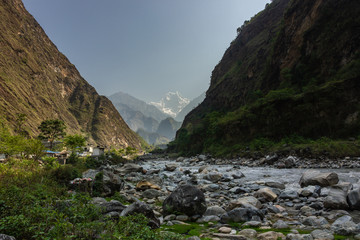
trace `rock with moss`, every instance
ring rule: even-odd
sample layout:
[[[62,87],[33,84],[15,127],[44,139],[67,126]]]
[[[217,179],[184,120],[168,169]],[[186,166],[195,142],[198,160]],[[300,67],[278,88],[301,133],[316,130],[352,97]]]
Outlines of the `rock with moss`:
[[[148,205],[142,202],[138,201],[130,205],[123,210],[120,215],[121,217],[123,216],[127,216],[131,215],[140,214],[144,215],[148,220],[149,221],[148,224],[151,228],[155,229],[160,227],[160,220],[156,217],[154,212],[152,208]]]
[[[194,186],[186,184],[187,185],[181,185],[176,188],[174,192],[172,192],[170,196],[167,197],[163,203],[163,210],[164,214],[169,214],[173,213],[178,214],[185,214],[189,216],[199,215],[203,215],[207,208],[204,193],[200,190]]]

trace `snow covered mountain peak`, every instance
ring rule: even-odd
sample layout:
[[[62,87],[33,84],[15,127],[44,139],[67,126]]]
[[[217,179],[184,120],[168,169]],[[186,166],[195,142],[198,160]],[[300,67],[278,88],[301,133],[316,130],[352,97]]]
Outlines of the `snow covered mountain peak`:
[[[155,106],[160,110],[166,114],[170,115],[174,118],[185,106],[189,104],[190,100],[182,96],[181,95],[178,91],[174,92],[169,92],[158,102],[151,102],[149,103]]]

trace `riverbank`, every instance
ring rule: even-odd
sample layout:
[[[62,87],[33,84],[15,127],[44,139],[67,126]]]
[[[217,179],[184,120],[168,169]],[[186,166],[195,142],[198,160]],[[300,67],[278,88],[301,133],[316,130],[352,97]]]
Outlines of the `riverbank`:
[[[81,165],[83,160],[64,166],[39,165],[35,162],[24,160],[14,160],[0,164],[1,186],[0,193],[0,232],[15,236],[19,239],[46,239],[46,237],[56,237],[62,239],[86,237],[88,239],[114,239],[115,235],[133,239],[201,239],[205,240],[236,239],[360,239],[360,234],[360,189],[360,171],[356,168],[358,159],[354,158],[344,158],[339,162],[335,160],[309,162],[305,166],[307,160],[291,156],[267,156],[257,159],[245,158],[221,159],[203,155],[173,158],[165,155],[145,155],[136,160],[113,163],[108,159],[101,164],[91,165],[96,166],[88,170]],[[135,213],[143,213],[147,218],[131,216]],[[84,171],[80,175],[73,173],[80,170]]]

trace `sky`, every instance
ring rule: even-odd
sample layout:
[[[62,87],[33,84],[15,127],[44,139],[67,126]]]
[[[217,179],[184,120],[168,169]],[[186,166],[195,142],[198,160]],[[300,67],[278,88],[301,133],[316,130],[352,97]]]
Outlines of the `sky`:
[[[58,48],[77,68],[81,74],[91,85],[95,87],[99,94],[108,96],[119,91],[124,92],[147,102],[160,100],[168,91],[178,91],[185,97],[193,99],[208,89],[212,70],[221,59],[225,51],[236,37],[236,29],[242,25],[244,21],[249,19],[264,8],[270,0],[102,0],[23,0],[26,8],[35,18]]]

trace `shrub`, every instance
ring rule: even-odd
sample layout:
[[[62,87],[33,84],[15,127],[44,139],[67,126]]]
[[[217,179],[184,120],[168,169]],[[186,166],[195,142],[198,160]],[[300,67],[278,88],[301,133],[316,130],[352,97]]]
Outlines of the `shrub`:
[[[89,156],[85,158],[85,164],[86,168],[93,169],[99,168],[103,163],[103,159],[99,157],[93,157]]]
[[[78,169],[71,165],[62,165],[55,169],[54,169],[50,172],[50,176],[57,182],[62,185],[66,185],[65,186],[69,185],[69,182],[74,179],[80,177],[81,177],[81,175],[78,170]]]

